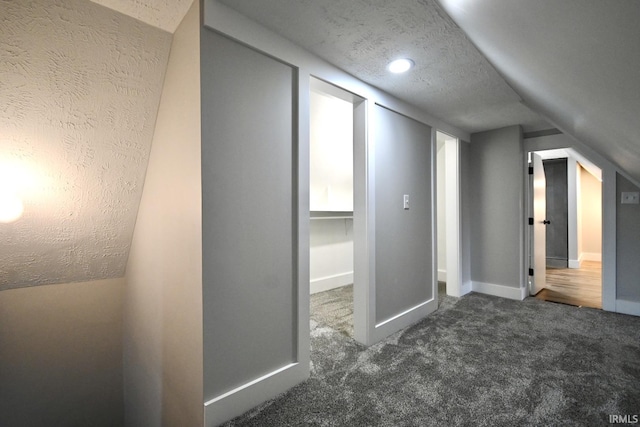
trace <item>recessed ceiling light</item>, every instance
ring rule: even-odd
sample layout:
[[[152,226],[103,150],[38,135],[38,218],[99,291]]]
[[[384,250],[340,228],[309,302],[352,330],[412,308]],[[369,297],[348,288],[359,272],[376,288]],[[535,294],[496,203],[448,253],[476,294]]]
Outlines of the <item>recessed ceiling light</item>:
[[[405,58],[401,58],[403,59],[398,59],[391,62],[388,66],[388,70],[393,73],[403,73],[407,71],[412,68],[416,64],[411,59]]]

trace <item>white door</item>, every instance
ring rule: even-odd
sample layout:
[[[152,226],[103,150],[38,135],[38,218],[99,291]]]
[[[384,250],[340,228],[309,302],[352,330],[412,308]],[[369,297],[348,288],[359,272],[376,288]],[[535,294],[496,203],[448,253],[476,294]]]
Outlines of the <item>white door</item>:
[[[532,233],[533,261],[532,266],[534,273],[531,285],[530,294],[535,295],[546,287],[546,226],[547,222],[546,217],[546,182],[542,159],[539,155],[532,153],[533,175],[533,229]]]

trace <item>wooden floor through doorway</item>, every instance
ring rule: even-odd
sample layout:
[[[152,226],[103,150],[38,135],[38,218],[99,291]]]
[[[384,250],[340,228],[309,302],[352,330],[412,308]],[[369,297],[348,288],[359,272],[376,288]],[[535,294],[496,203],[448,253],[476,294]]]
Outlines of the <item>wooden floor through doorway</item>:
[[[546,277],[546,288],[539,292],[535,297],[543,300],[579,306],[602,309],[602,266],[601,262],[591,261],[583,261],[580,269],[558,268],[547,268]]]

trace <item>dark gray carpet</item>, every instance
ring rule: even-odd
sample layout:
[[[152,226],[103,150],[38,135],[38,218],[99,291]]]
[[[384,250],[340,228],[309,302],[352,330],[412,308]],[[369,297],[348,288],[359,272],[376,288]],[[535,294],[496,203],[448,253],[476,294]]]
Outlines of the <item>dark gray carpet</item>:
[[[337,331],[312,321],[312,371],[310,379],[277,398],[229,422],[227,426],[515,426],[578,426],[607,425],[609,414],[640,414],[640,318],[546,302],[530,298],[520,302],[473,293],[462,298],[443,297],[438,311],[419,323],[369,348],[365,348]]]
[[[348,285],[326,291],[313,294],[310,297],[310,318],[323,325],[325,325],[349,337],[353,337],[353,285]]]
[[[353,326],[353,284],[310,295],[310,318],[322,325],[327,326],[349,337],[354,337]],[[446,282],[438,282],[439,290],[439,298],[441,303],[446,293]]]

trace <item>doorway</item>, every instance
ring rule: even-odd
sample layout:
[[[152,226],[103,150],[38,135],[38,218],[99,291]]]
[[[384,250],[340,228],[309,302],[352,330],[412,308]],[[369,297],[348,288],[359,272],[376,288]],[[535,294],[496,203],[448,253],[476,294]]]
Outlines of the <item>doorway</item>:
[[[571,148],[529,152],[529,178],[528,195],[529,209],[529,294],[543,300],[585,307],[602,308],[602,172],[600,168]]]
[[[310,186],[309,191],[310,213],[309,239],[310,245],[310,316],[312,321],[331,328],[349,337],[354,338],[354,268],[354,139],[357,133],[355,127],[356,107],[364,101],[355,95],[315,78],[310,79]]]
[[[461,218],[460,207],[460,175],[459,171],[460,151],[459,139],[439,130],[435,132],[436,148],[436,166],[437,174],[436,178],[437,188],[436,212],[437,226],[437,266],[438,294],[460,297],[470,291],[470,285],[464,286],[462,277],[460,231]]]

